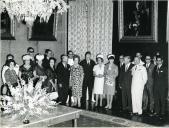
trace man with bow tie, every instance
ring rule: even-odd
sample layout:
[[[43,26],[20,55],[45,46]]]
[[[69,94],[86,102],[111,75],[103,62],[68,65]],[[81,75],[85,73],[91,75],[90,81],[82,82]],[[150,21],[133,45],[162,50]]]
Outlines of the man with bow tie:
[[[158,56],[157,59],[157,64],[154,70],[154,94],[155,110],[155,115],[160,115],[158,116],[163,117],[165,113],[165,107],[167,99],[168,87],[168,71],[167,67],[164,66],[162,57]]]
[[[145,59],[146,64],[145,62],[144,66],[146,67],[148,79],[144,89],[143,100],[143,110],[146,110],[151,112],[152,115],[152,113],[154,108],[154,104],[153,89],[153,85],[154,79],[153,81],[154,77],[153,79],[153,73],[155,65],[152,63],[151,62],[151,58],[148,54]],[[149,105],[149,110],[148,108]]]
[[[132,69],[132,82],[131,89],[132,101],[132,105],[133,113],[137,115],[142,115],[142,100],[144,87],[147,81],[147,73],[146,69],[140,62],[140,58],[136,57],[134,58],[134,62],[135,66]]]

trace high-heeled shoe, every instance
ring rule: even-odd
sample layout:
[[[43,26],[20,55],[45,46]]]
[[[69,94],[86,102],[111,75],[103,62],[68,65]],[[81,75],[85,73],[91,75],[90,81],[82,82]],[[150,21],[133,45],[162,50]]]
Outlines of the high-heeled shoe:
[[[108,109],[112,109],[112,107],[113,106],[109,105]]]
[[[105,109],[108,109],[109,106],[107,105],[106,107],[105,105]]]

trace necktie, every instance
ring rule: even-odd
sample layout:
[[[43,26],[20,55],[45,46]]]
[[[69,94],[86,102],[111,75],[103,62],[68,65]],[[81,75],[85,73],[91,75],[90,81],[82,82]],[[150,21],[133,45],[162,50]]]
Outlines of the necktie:
[[[126,65],[125,70],[126,72],[128,69],[128,65]]]
[[[157,67],[158,75],[159,73],[160,67]]]
[[[64,67],[67,68],[67,66],[68,65],[64,64]]]
[[[147,64],[146,67],[147,68],[150,66]]]

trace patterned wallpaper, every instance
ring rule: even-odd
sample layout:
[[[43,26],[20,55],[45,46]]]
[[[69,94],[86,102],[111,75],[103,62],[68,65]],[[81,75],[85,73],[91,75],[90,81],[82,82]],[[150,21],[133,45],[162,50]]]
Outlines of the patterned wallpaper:
[[[112,52],[112,47],[113,17],[113,4],[112,0],[87,0],[83,1],[81,0],[78,0],[74,1],[70,1],[69,5],[70,5],[69,13],[68,18],[68,49],[74,51],[75,54],[79,54],[82,59],[84,58],[84,55],[86,51],[91,51],[92,55],[92,57],[95,61],[96,55],[101,52],[104,56],[106,62],[107,60],[107,54],[113,53]]]

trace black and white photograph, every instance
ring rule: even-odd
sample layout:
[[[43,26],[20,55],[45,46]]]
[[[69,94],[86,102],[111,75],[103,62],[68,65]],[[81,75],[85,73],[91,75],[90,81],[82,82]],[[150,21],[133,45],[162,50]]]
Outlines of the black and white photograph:
[[[169,72],[168,68],[169,58],[169,0],[0,0],[0,79],[0,128],[19,127],[117,127],[169,127]]]

